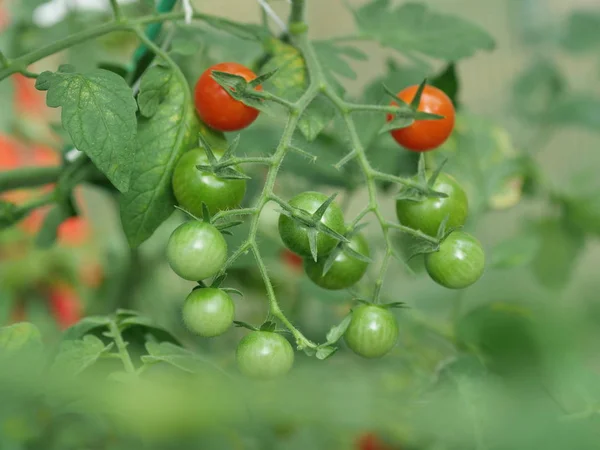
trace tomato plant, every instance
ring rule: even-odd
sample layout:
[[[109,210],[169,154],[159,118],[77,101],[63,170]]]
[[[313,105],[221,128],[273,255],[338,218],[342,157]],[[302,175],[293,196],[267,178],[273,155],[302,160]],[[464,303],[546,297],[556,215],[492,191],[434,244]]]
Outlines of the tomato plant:
[[[438,10],[433,2],[367,0],[352,2],[269,1],[193,2],[185,0],[74,2],[32,0],[0,4],[0,363],[0,448],[189,449],[431,449],[595,448],[595,418],[600,401],[594,371],[598,318],[595,270],[600,232],[596,140],[600,124],[600,97],[593,89],[599,42],[595,35],[600,13],[593,5],[538,8],[537,2],[491,2],[483,8],[466,8],[468,1]],[[579,144],[565,165],[566,141]],[[515,51],[485,56],[496,47]]]
[[[282,336],[276,333],[265,331],[253,331],[244,337],[238,345],[236,352],[236,358],[239,370],[244,374],[252,377],[263,378],[269,378],[279,376],[288,372],[292,367],[294,360],[294,352],[288,341]]]
[[[212,78],[213,71],[224,72],[242,77],[247,81],[251,81],[256,78],[256,74],[248,68],[238,63],[232,62],[227,62],[214,65],[204,71],[197,81],[194,92],[195,105],[200,118],[209,126],[220,131],[236,131],[245,128],[255,121],[259,114],[258,110],[232,98],[220,84]],[[262,89],[260,85],[255,88],[259,91]]]
[[[194,149],[185,153],[179,160],[175,168],[172,181],[174,194],[180,206],[198,217],[202,217],[202,203],[206,204],[212,214],[222,210],[235,208],[240,205],[246,190],[246,181],[242,179],[224,179],[213,173],[197,169],[197,165],[205,165],[209,162],[205,152],[201,149]],[[217,151],[214,155],[220,158],[223,153]]]
[[[432,150],[442,145],[449,137],[454,127],[455,119],[455,110],[451,100],[443,91],[433,86],[426,85],[423,90],[421,98],[417,110],[444,117],[439,120],[417,120],[412,124],[407,127],[393,130],[391,134],[395,141],[408,150],[419,152],[423,152]],[[418,86],[414,85],[407,88],[398,93],[398,98],[409,104],[414,100],[418,90]],[[393,115],[388,115],[388,120],[392,119]],[[398,103],[392,102],[393,106]]]
[[[175,273],[186,280],[197,281],[214,276],[223,266],[227,257],[227,244],[222,235],[213,225],[203,222],[193,220],[180,225],[170,236],[167,247],[167,260]]]

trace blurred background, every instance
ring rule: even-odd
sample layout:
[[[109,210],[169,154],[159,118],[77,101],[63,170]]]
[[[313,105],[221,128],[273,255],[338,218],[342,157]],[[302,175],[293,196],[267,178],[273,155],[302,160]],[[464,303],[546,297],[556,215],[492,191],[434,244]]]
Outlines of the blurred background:
[[[600,112],[600,4],[591,0],[423,0],[433,11],[460,17],[479,25],[496,40],[496,48],[459,61],[455,66],[460,112],[456,133],[433,159],[449,158],[447,169],[466,187],[472,209],[467,229],[479,238],[486,250],[487,270],[481,281],[464,291],[449,291],[430,281],[418,256],[406,264],[394,260],[384,284],[384,300],[404,302],[409,308],[394,311],[401,328],[399,344],[384,360],[363,361],[344,348],[324,363],[298,353],[293,375],[268,388],[241,384],[259,412],[252,421],[240,412],[239,400],[220,376],[201,374],[214,389],[210,396],[197,381],[185,380],[190,398],[173,391],[172,383],[158,393],[144,385],[126,394],[110,391],[105,404],[110,420],[83,420],[63,429],[61,414],[50,399],[41,411],[30,406],[40,399],[26,396],[28,379],[17,386],[8,374],[0,391],[13,399],[1,408],[0,449],[59,448],[356,449],[598,449],[598,343],[600,316],[597,269],[600,258],[599,144]],[[81,186],[76,195],[81,215],[60,225],[55,245],[40,249],[38,236],[47,211],[39,209],[17,225],[0,231],[0,323],[33,322],[49,347],[60,345],[63,331],[85,316],[110,314],[118,308],[137,310],[171,341],[192,349],[226,371],[235,372],[234,349],[245,330],[237,328],[214,340],[197,338],[183,328],[179,309],[194,283],[182,281],[169,269],[163,254],[169,234],[184,218],[176,213],[138,250],[130,251],[121,228],[115,194],[98,186]],[[321,342],[328,329],[347,315],[354,295],[369,295],[381,260],[382,238],[373,218],[366,232],[376,260],[356,292],[329,292],[314,286],[303,273],[301,261],[283,248],[277,233],[277,213],[268,207],[261,217],[260,243],[283,310],[308,338]],[[37,166],[57,166],[69,146],[57,110],[48,108],[30,78],[16,75],[0,83],[0,171]],[[107,1],[1,1],[0,6],[0,48],[12,58],[106,19],[109,12]],[[330,166],[347,150],[335,124],[308,147],[319,159],[315,167],[291,157],[278,180],[277,190],[284,199],[309,188],[338,193],[348,221],[363,208],[366,200],[363,184],[350,167],[339,173]],[[348,39],[369,58],[347,61],[357,76],[341,80],[349,97],[377,102],[381,82],[396,90],[446,71],[447,63],[399,53],[363,39]],[[256,67],[264,50],[259,46],[202,26],[194,36],[196,47],[175,55],[191,84],[211,62],[232,60]],[[69,61],[80,71],[107,65],[127,67],[138,44],[134,36],[118,33],[74,48],[32,66],[37,73]],[[227,285],[244,291],[244,299],[236,298],[237,318],[259,324],[267,309],[264,287],[251,257],[240,259],[228,276]],[[311,39],[321,40],[357,35],[353,14],[342,0],[307,0]],[[368,151],[373,164],[406,175],[416,172],[415,159],[384,134],[372,141]],[[277,118],[263,116],[240,137],[244,153],[264,154],[273,150],[281,129]],[[256,1],[194,1],[196,10],[243,22],[259,23],[262,15]],[[45,188],[4,192],[1,198],[19,203],[43,194]],[[383,186],[379,198],[387,217],[394,218],[394,188]],[[250,205],[264,182],[264,172],[254,171],[245,201]],[[127,2],[127,14],[148,14],[153,2]],[[287,1],[271,1],[274,12],[287,19]],[[246,236],[243,224],[229,240],[230,250]],[[398,234],[394,242],[408,257],[411,243]],[[190,37],[183,26],[174,33],[173,46]],[[357,9],[368,2],[351,0],[346,3]],[[114,432],[113,420],[127,423]],[[101,403],[95,398],[87,414]]]

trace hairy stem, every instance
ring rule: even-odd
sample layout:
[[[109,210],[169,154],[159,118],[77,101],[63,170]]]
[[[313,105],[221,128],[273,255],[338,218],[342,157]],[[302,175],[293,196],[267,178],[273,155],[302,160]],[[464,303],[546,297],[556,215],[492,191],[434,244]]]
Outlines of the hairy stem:
[[[123,339],[121,333],[115,320],[110,320],[109,326],[110,334],[114,341],[118,351],[118,353],[124,366],[126,373],[135,373],[135,367],[129,354],[127,350],[127,345]]]

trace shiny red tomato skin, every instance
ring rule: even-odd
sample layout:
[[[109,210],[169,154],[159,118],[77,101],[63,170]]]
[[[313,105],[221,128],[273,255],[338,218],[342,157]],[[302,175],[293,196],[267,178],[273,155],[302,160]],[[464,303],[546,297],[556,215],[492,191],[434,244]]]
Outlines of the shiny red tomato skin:
[[[444,92],[437,88],[432,86],[426,85],[423,91],[419,105],[418,110],[443,116],[443,119],[435,120],[418,120],[408,127],[394,130],[390,132],[395,141],[406,149],[417,152],[423,152],[432,150],[442,145],[452,133],[455,122],[455,109],[450,98]],[[410,104],[414,98],[419,87],[415,85],[398,92],[398,97],[405,102]],[[394,117],[390,113],[387,118],[389,122]],[[391,105],[398,105],[392,101]]]
[[[245,80],[250,81],[256,78],[256,74],[248,68],[235,62],[224,62],[209,67],[199,78],[195,87],[194,96],[196,109],[201,120],[214,129],[225,132],[236,131],[245,128],[255,121],[259,114],[258,110],[232,98],[212,77],[212,71],[220,71],[242,76]],[[263,90],[260,85],[255,90]]]

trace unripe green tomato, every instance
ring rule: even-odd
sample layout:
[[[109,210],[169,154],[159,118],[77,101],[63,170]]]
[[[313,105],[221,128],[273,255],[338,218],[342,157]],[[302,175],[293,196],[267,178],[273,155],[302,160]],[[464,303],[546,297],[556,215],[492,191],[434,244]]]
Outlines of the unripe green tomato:
[[[425,266],[428,273],[434,281],[443,286],[452,289],[460,289],[465,288],[473,284],[482,276],[485,266],[485,256],[484,251],[479,241],[470,234],[460,231],[454,231],[441,243],[439,251],[431,253],[425,255]]]
[[[167,259],[173,271],[182,278],[192,281],[199,281],[214,276],[223,266],[227,257],[227,244],[221,233],[211,224],[204,222],[193,220],[182,224],[174,230],[169,239],[167,247]]]
[[[364,275],[368,267],[368,263],[357,259],[350,255],[343,249],[337,256],[333,264],[324,276],[323,271],[327,258],[321,258],[316,262],[311,258],[304,259],[304,268],[307,275],[315,284],[326,289],[333,290],[338,290],[350,287],[358,282]],[[364,237],[360,234],[356,234],[350,240],[349,247],[361,254],[368,257],[370,254],[368,244]]]
[[[253,331],[242,339],[238,345],[236,352],[236,358],[239,369],[244,375],[257,378],[270,378],[282,375],[288,372],[292,367],[294,360],[294,352],[292,347],[288,341],[281,335],[273,332],[263,331]]]
[[[370,305],[363,304],[353,309],[350,324],[344,335],[344,339],[349,348],[357,354],[366,358],[378,358],[383,356],[389,352],[394,346],[398,337],[398,327],[396,319],[389,309],[374,305]]]
[[[310,246],[308,236],[308,230],[299,223],[282,213],[279,218],[278,226],[281,239],[288,248],[294,252],[302,256],[311,256]],[[318,209],[329,197],[324,194],[317,192],[308,191],[300,194],[291,199],[289,203],[292,206],[305,211],[311,214],[317,211]],[[333,230],[342,235],[345,233],[345,227],[343,214],[339,206],[334,202],[329,205],[320,222],[326,225]],[[328,254],[336,246],[339,241],[332,237],[319,232],[317,234],[317,253],[319,258]]]
[[[433,186],[434,190],[448,195],[448,197],[442,198],[428,198],[422,201],[402,200],[397,200],[396,205],[396,211],[398,219],[401,224],[411,228],[420,230],[431,236],[436,236],[440,225],[446,216],[448,216],[447,228],[458,227],[464,225],[468,212],[468,200],[465,192],[457,181],[449,175],[444,173],[440,173]]]
[[[206,204],[212,215],[219,211],[238,207],[244,198],[246,187],[246,180],[240,179],[223,179],[210,172],[199,170],[195,166],[209,164],[208,157],[203,149],[197,148],[183,154],[175,166],[172,182],[173,190],[179,205],[199,218],[203,216],[202,203]],[[216,157],[220,159],[223,153],[221,150],[212,150]]]
[[[184,303],[182,312],[184,323],[190,331],[204,337],[213,337],[222,334],[230,328],[233,322],[235,311],[234,303],[230,296],[223,290],[214,288],[200,288],[194,290],[189,294]]]

